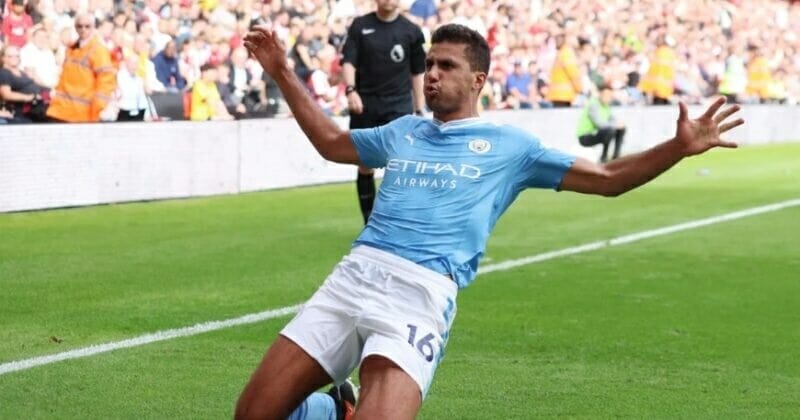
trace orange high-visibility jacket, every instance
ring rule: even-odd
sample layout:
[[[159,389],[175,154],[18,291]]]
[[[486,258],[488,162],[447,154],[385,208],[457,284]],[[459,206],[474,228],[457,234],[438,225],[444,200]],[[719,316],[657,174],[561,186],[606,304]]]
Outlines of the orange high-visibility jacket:
[[[657,49],[654,59],[651,63],[646,75],[639,84],[639,89],[646,94],[651,94],[655,97],[663,99],[668,99],[674,94],[675,70],[677,57],[674,51],[666,45],[663,45]]]
[[[555,62],[551,70],[548,90],[546,98],[550,101],[568,102],[572,103],[576,97],[582,90],[581,76],[576,56],[574,50],[565,44],[559,51]]]
[[[769,97],[768,89],[772,78],[767,59],[763,56],[757,56],[748,66],[748,80],[747,93],[750,95],[757,96],[760,98],[765,99]]]
[[[56,119],[69,122],[98,122],[100,113],[112,99],[116,88],[116,71],[111,60],[110,52],[97,37],[93,37],[83,46],[76,45],[67,50],[60,79],[54,90],[47,115]]]

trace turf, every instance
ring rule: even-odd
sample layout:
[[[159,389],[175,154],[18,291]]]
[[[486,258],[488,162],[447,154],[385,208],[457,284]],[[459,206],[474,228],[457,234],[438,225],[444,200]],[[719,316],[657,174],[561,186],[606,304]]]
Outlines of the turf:
[[[459,312],[445,358],[419,419],[576,417],[795,418],[800,411],[800,229],[800,207],[793,208],[482,276],[459,296]],[[312,293],[359,232],[360,218],[352,185],[335,185],[232,196],[0,215],[0,364],[157,331],[297,304]],[[270,341],[285,322],[285,318],[43,366],[0,376],[0,418],[229,418],[239,391]],[[496,262],[800,197],[800,143],[717,152],[686,161],[650,185],[615,200],[543,191],[526,191],[497,226],[486,255]]]

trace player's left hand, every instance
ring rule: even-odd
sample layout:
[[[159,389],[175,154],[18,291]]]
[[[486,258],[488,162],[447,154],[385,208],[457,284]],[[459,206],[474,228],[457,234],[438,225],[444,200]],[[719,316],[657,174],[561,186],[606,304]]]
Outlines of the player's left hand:
[[[697,155],[715,147],[735,148],[739,146],[736,143],[720,139],[720,135],[740,125],[744,124],[744,120],[740,118],[735,120],[726,122],[726,120],[741,108],[737,105],[732,105],[719,112],[722,105],[726,102],[724,97],[720,97],[713,102],[702,116],[696,119],[689,119],[687,107],[683,102],[679,103],[680,112],[677,124],[676,139],[682,147],[685,156]]]

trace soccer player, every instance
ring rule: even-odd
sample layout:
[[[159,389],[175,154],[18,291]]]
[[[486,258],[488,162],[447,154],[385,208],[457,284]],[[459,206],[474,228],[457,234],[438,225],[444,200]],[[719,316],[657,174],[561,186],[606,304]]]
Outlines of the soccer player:
[[[285,61],[285,50],[271,30],[259,26],[246,36],[245,45],[277,83],[304,132],[321,155],[330,161],[385,168],[385,176],[371,217],[350,253],[344,257],[318,290],[272,344],[241,395],[236,410],[236,418],[286,418],[297,407],[311,405],[303,400],[327,383],[341,383],[359,365],[361,396],[355,411],[356,419],[411,419],[417,414],[442,356],[456,311],[456,293],[473,282],[488,236],[500,216],[524,189],[534,187],[616,196],[648,182],[684,158],[717,147],[737,147],[734,143],[721,140],[719,135],[743,123],[742,119],[727,121],[738,109],[735,105],[719,112],[725,98],[717,99],[699,119],[688,119],[686,106],[681,104],[675,137],[644,151],[602,165],[543,147],[533,135],[514,127],[494,124],[477,117],[477,99],[489,72],[489,48],[483,36],[463,26],[450,24],[436,29],[426,61],[424,94],[434,120],[408,115],[378,128],[344,131],[322,114]]]

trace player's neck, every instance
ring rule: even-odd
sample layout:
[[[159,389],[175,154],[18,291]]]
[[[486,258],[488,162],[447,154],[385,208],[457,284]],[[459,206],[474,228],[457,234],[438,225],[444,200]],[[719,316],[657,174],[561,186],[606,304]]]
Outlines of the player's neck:
[[[441,113],[433,112],[433,118],[443,123],[447,123],[453,121],[479,117],[477,109],[473,108],[474,109],[463,110],[459,110],[454,112],[448,113]]]
[[[393,21],[398,18],[400,14],[398,10],[395,10],[391,12],[382,12],[381,10],[377,10],[376,15],[378,18],[380,20],[388,23]]]

